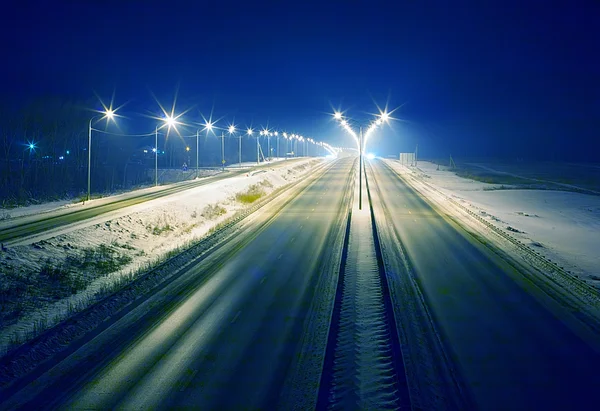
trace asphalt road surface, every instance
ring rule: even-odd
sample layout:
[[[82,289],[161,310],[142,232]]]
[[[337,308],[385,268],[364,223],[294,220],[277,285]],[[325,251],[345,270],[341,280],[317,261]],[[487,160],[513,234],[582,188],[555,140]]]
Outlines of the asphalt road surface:
[[[323,175],[289,203],[269,222],[256,231],[250,230],[231,241],[213,257],[190,269],[184,286],[173,284],[140,308],[118,322],[17,395],[20,403],[28,408],[66,408],[70,409],[149,408],[244,409],[272,408],[277,402],[287,369],[292,361],[319,272],[318,267],[329,246],[327,242],[329,229],[338,224],[343,215],[340,209],[355,159],[343,159],[334,163]],[[149,309],[154,315],[137,313]],[[204,275],[206,280],[194,281]]]
[[[381,161],[375,160],[368,169],[372,188],[376,184],[378,188],[374,201],[382,243],[387,259],[408,261],[409,272],[396,264],[397,269],[388,273],[389,277],[408,276],[420,290],[451,364],[457,368],[454,377],[462,387],[475,408],[505,410],[530,409],[597,409],[597,394],[600,387],[600,354],[561,321],[555,310],[550,310],[522,286],[527,282],[518,280],[521,274],[459,227],[443,218]],[[403,316],[405,302],[397,301],[397,316]],[[412,297],[397,289],[395,293],[399,300]],[[418,337],[409,335],[407,340]]]

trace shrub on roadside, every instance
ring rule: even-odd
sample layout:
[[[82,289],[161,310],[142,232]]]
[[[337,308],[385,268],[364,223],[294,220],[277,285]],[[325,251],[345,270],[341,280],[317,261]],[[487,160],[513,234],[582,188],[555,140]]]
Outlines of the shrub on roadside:
[[[254,184],[249,187],[246,191],[242,192],[236,194],[236,200],[244,204],[250,204],[261,198],[261,197],[265,195],[264,191],[259,184]]]
[[[222,215],[226,214],[227,210],[223,207],[217,204],[208,204],[203,210],[201,216],[209,220],[213,220],[217,218]]]

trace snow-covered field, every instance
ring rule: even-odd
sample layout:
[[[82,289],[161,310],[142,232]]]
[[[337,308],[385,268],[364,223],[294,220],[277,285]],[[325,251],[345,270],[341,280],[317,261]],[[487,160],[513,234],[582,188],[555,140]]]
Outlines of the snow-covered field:
[[[96,293],[129,276],[133,272],[150,265],[170,251],[201,238],[212,228],[249,204],[253,198],[267,195],[274,190],[300,178],[321,163],[322,159],[307,159],[287,163],[281,162],[268,169],[258,170],[249,169],[247,173],[181,192],[177,194],[133,206],[56,230],[51,230],[38,237],[10,245],[0,252],[0,352],[16,341],[22,341],[60,321],[88,304]],[[20,215],[46,212],[69,204],[55,203],[18,211]],[[101,199],[92,201],[109,201]]]
[[[485,183],[457,176],[453,171],[429,162],[420,161],[417,169],[402,166],[396,161],[384,160],[398,172],[406,176],[409,183],[434,203],[444,205],[444,210],[466,225],[478,224],[476,220],[447,206],[444,196],[452,198],[480,217],[509,234],[575,276],[600,289],[600,196],[566,191],[521,189],[505,185]]]

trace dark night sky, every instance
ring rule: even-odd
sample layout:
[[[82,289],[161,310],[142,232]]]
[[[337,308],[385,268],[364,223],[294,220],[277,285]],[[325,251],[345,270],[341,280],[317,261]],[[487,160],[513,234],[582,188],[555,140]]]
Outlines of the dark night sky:
[[[366,121],[376,109],[373,101],[393,108],[407,103],[393,115],[409,122],[397,122],[372,140],[381,154],[412,150],[418,139],[422,155],[537,157],[541,159],[600,160],[600,67],[600,4],[596,1],[390,1],[276,1],[268,2],[196,1],[4,1],[0,19],[2,39],[1,97],[22,100],[48,93],[86,100],[96,92],[107,100],[115,89],[117,104],[129,101],[125,109],[129,131],[144,131],[154,128],[153,122],[133,115],[157,108],[148,90],[152,90],[164,104],[169,104],[179,83],[179,107],[198,106],[189,114],[196,121],[200,110],[208,115],[214,103],[215,116],[244,125],[274,125],[333,143],[352,145],[326,114],[332,106],[346,109],[349,116]]]

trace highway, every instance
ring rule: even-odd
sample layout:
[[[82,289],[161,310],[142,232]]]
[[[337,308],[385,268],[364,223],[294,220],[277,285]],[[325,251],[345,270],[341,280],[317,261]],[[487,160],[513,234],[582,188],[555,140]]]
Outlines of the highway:
[[[215,409],[352,409],[369,408],[463,410],[595,409],[597,390],[600,385],[600,355],[596,344],[574,329],[573,315],[565,307],[550,303],[510,264],[424,200],[381,160],[367,161],[363,190],[363,211],[357,211],[356,158],[341,158],[306,179],[292,196],[266,205],[230,240],[80,346],[50,369],[30,378],[13,392],[0,391],[7,399],[0,409],[167,409],[176,408]]]
[[[451,400],[453,394],[448,388],[461,393],[463,404],[480,409],[516,410],[521,409],[596,409],[597,403],[594,398],[600,385],[600,354],[569,328],[561,318],[571,314],[556,307],[549,308],[525,289],[527,285],[520,273],[455,224],[445,219],[381,161],[377,160],[367,167],[387,270],[398,319],[399,327],[405,330],[404,340],[414,354],[413,370],[406,370],[412,377],[413,388],[437,393]]]
[[[125,408],[167,408],[190,407],[204,409],[264,409],[277,402],[286,373],[293,360],[319,275],[324,275],[332,248],[330,232],[340,225],[344,217],[343,206],[352,180],[354,159],[348,158],[336,162],[274,216],[246,231],[156,295],[18,393],[8,407],[90,409]]]

